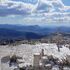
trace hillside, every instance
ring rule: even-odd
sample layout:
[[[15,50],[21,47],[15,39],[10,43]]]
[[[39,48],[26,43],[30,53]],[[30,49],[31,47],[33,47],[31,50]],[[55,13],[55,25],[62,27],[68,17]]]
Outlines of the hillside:
[[[19,31],[11,29],[4,28],[0,28],[0,40],[4,39],[8,39],[6,40],[11,39],[13,40],[14,38],[14,40],[17,39],[17,40],[20,39],[20,40],[23,39],[35,39],[43,37],[42,36],[37,34],[33,32],[29,32]]]
[[[57,27],[47,27],[49,26],[44,27],[36,25],[22,26],[24,25],[20,26],[22,25],[13,25],[5,24],[1,24],[0,27],[0,39],[39,39],[44,37],[48,37],[55,36],[54,34],[58,32],[59,34],[60,32],[63,36],[68,37],[70,37],[70,27],[63,27],[65,26]]]

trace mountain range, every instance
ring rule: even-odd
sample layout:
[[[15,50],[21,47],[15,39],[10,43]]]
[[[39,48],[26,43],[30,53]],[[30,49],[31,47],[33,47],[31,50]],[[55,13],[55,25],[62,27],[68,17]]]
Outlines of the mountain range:
[[[49,27],[51,26],[47,27],[49,26],[44,27],[36,25],[23,26],[21,25],[14,25],[4,24],[0,24],[0,37],[1,41],[3,39],[39,39],[46,36],[50,36],[52,34],[56,32],[60,32],[64,34],[65,33],[69,35],[70,35],[69,32],[70,34],[70,27],[61,26],[59,27],[53,26],[55,27]]]

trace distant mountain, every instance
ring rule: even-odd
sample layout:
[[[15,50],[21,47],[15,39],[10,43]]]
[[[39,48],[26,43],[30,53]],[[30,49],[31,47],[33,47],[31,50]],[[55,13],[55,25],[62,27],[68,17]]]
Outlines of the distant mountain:
[[[46,36],[49,36],[53,33],[57,32],[66,33],[66,35],[69,35],[70,31],[70,27],[63,27],[65,26],[58,27],[54,27],[56,26],[52,27],[47,27],[49,26],[44,27],[36,25],[23,26],[19,25],[12,25],[4,24],[0,24],[0,39],[39,39]]]
[[[42,36],[37,34],[33,32],[24,32],[18,31],[11,29],[4,28],[0,28],[0,40],[6,39],[7,40],[11,39],[12,40],[16,40],[29,39],[38,39],[42,37]]]
[[[11,29],[22,32],[31,32],[36,33],[41,35],[45,35],[51,33],[51,32],[55,32],[56,31],[54,27],[44,27],[36,25],[23,26],[19,25],[12,25],[6,24],[2,24],[1,23],[0,28],[4,28]],[[57,29],[57,28],[56,27],[56,29]]]

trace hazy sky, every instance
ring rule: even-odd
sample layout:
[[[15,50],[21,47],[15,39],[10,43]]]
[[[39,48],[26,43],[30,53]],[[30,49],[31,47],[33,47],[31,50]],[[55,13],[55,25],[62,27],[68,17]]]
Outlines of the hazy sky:
[[[27,25],[29,24],[34,25],[38,25],[36,24],[41,25],[55,25],[53,24],[59,25],[63,25],[67,26],[65,25],[69,26],[70,20],[70,0],[0,0],[0,24],[20,24]]]

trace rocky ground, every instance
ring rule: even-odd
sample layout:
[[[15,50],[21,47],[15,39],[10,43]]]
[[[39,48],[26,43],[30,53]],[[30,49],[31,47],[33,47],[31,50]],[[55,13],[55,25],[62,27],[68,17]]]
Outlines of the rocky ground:
[[[59,58],[61,60],[61,59],[65,59],[66,58],[66,55],[70,55],[70,51],[69,48],[66,47],[64,46],[62,46],[62,48],[60,48],[60,52],[58,52],[57,45],[54,43],[53,44],[40,43],[35,45],[29,45],[29,44],[21,44],[21,45],[17,45],[17,46],[9,46],[8,44],[7,46],[0,46],[0,70],[13,70],[14,66],[10,67],[9,66],[8,63],[9,63],[9,61],[6,62],[5,60],[5,63],[4,62],[2,62],[2,58],[6,56],[9,56],[9,55],[12,56],[13,54],[15,54],[19,56],[23,57],[23,60],[25,63],[26,66],[27,64],[33,64],[33,55],[34,55],[34,53],[40,53],[41,52],[41,49],[44,49],[44,51],[46,55],[53,55],[55,57]],[[65,69],[65,70],[70,70],[70,68],[69,69]],[[55,70],[54,68],[53,70]],[[55,67],[54,67],[55,68]]]

